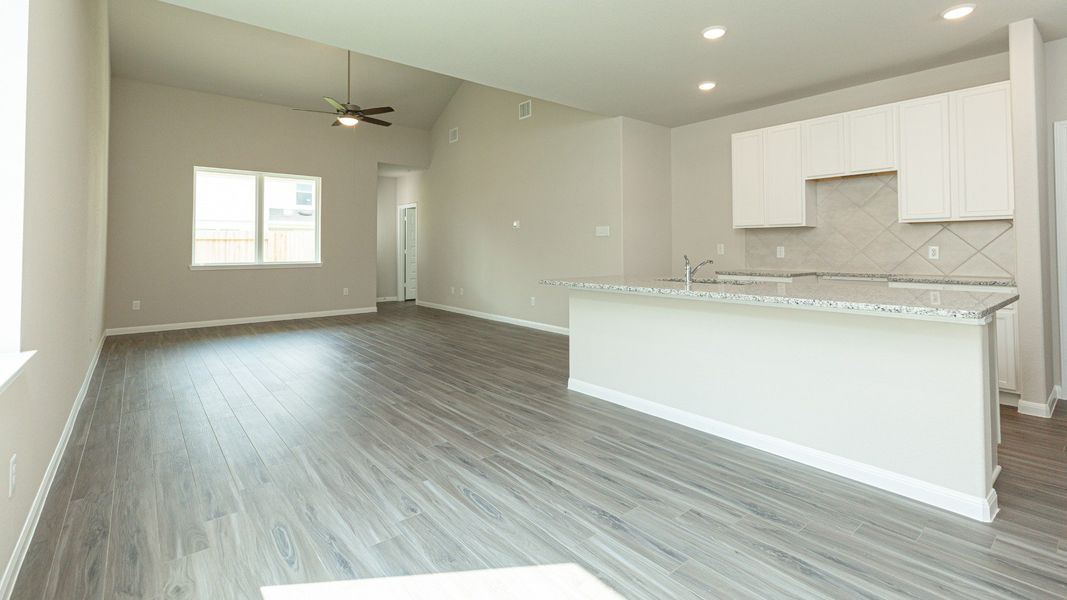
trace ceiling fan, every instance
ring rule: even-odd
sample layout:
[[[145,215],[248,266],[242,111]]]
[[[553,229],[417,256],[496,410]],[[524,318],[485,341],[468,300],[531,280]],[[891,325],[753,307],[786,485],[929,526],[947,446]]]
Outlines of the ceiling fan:
[[[295,108],[293,110],[335,115],[335,119],[331,126],[342,126],[353,127],[362,122],[388,127],[392,123],[368,116],[386,113],[395,111],[392,107],[362,108],[351,103],[351,52],[347,53],[347,101],[343,104],[332,98],[327,96],[322,97],[334,110],[333,112]]]

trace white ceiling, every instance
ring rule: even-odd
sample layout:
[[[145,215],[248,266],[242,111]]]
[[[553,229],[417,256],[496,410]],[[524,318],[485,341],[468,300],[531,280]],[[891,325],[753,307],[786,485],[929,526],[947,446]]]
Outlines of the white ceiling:
[[[976,13],[959,22],[941,20],[940,12],[962,0],[466,0],[459,2],[416,0],[361,1],[352,0],[166,0],[176,4],[479,83],[604,114],[621,115],[673,126],[1007,50],[1007,23],[1034,16],[1048,41],[1067,36],[1067,3],[1063,0],[978,0]],[[730,30],[724,39],[708,43],[699,35],[704,26],[723,24]],[[720,85],[713,93],[698,93],[695,85],[710,78]]]
[[[155,0],[110,0],[112,74],[117,76],[293,107],[320,110],[332,110],[320,97],[329,95],[343,102],[345,98],[345,51],[338,48],[159,2]],[[392,105],[397,111],[380,117],[399,125],[429,130],[461,82],[450,77],[368,56],[352,54],[352,101],[364,107]]]

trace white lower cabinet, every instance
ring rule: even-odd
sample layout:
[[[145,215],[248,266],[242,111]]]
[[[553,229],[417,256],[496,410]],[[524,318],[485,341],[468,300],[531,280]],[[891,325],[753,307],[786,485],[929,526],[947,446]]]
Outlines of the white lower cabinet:
[[[996,314],[997,340],[997,361],[998,383],[1000,389],[1017,393],[1018,343],[1017,312],[1015,305],[999,310]]]

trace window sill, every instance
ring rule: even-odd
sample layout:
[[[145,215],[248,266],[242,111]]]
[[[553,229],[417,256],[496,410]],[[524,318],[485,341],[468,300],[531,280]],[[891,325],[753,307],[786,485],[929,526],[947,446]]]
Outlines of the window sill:
[[[33,351],[25,352],[10,352],[0,353],[0,395],[4,392],[8,386],[22,371],[31,358],[37,352]]]
[[[304,268],[311,267],[321,267],[323,262],[301,262],[279,263],[260,263],[230,264],[190,265],[190,270],[247,270],[270,269]]]

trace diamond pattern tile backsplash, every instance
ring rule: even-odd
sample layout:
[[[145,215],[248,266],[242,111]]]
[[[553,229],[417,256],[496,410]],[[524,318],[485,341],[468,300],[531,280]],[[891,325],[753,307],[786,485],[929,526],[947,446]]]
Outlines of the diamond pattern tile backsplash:
[[[1014,230],[1012,222],[1007,220],[948,223],[901,224],[897,222],[897,178],[895,172],[824,180],[816,183],[818,219],[817,227],[756,229],[746,230],[746,260],[748,268],[806,269],[841,272],[1004,277],[1013,277],[1016,271]],[[939,246],[939,260],[927,260],[927,246]],[[786,246],[786,258],[776,258],[776,246]]]

